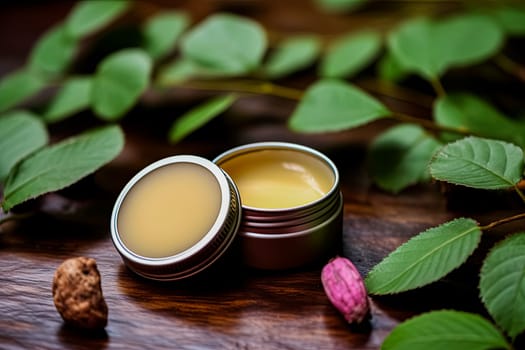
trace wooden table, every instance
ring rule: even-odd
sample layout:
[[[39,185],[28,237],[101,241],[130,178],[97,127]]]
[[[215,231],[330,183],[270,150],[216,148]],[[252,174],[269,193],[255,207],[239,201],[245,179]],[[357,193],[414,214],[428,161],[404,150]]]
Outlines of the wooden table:
[[[119,157],[94,175],[63,191],[48,195],[26,206],[27,210],[36,209],[39,214],[27,220],[5,224],[0,229],[0,349],[56,349],[60,348],[113,349],[376,349],[397,324],[414,315],[428,310],[448,308],[479,312],[483,309],[477,297],[476,283],[480,260],[475,254],[468,263],[439,282],[416,291],[388,297],[372,297],[372,317],[369,324],[357,329],[348,326],[325,296],[320,280],[321,263],[290,271],[268,272],[249,269],[236,262],[223,266],[212,278],[188,283],[157,283],[139,278],[125,268],[109,237],[109,218],[113,202],[125,182],[138,170],[150,162],[169,155],[192,154],[212,158],[233,146],[258,141],[275,140],[301,143],[318,149],[333,159],[340,171],[344,198],[344,221],[340,253],[350,258],[364,275],[389,252],[418,232],[462,214],[469,204],[459,202],[452,208],[436,183],[416,186],[396,196],[382,192],[372,185],[366,171],[366,146],[388,123],[377,123],[353,131],[324,135],[299,135],[287,130],[285,122],[295,104],[269,96],[242,99],[226,115],[215,120],[179,144],[170,146],[164,139],[167,128],[178,112],[177,104],[186,99],[195,101],[203,96],[189,90],[176,90],[175,105],[151,108],[146,97],[144,107],[132,112],[123,122],[127,140],[125,149]],[[51,286],[54,271],[63,260],[74,256],[88,256],[96,259],[102,276],[102,287],[109,309],[109,322],[105,332],[89,333],[77,331],[64,325],[53,304]],[[7,7],[0,15],[1,31],[2,73],[11,70],[21,63],[31,44],[41,31],[66,13],[70,5],[66,2],[47,6]],[[343,25],[340,17],[327,29],[320,23],[312,23],[311,8],[303,9],[292,1],[292,5],[282,4],[254,16],[274,25],[280,23],[271,15],[281,10],[288,14],[290,28],[306,18],[304,29],[338,30]],[[54,140],[97,123],[87,112],[50,129]],[[386,98],[384,103],[428,117],[429,109]],[[188,3],[183,4],[200,17],[213,10],[214,2],[203,2],[203,8]],[[497,213],[479,210],[467,213],[484,223]],[[20,42],[6,35],[8,29],[20,32]],[[224,1],[231,7],[236,3]],[[292,12],[293,5],[300,10]]]
[[[40,210],[60,216],[39,215],[19,223],[9,223],[3,226],[0,238],[0,348],[59,348],[64,347],[132,349],[154,348],[265,349],[317,349],[378,348],[386,335],[400,321],[416,313],[436,307],[465,307],[473,293],[463,290],[464,283],[454,280],[413,293],[372,300],[372,318],[369,326],[362,329],[352,329],[329,303],[323,291],[319,276],[321,264],[290,271],[267,272],[248,269],[235,262],[224,266],[212,278],[192,283],[157,283],[141,279],[125,268],[109,237],[109,214],[116,192],[99,189],[104,186],[119,188],[122,181],[128,177],[120,174],[134,171],[135,166],[128,167],[128,150],[144,147],[144,140],[127,129],[127,148],[118,159],[94,176],[63,192],[46,196],[38,203]],[[340,170],[345,201],[343,242],[345,255],[352,259],[363,274],[391,250],[417,232],[452,217],[445,209],[443,197],[432,185],[417,188],[397,197],[384,194],[369,185],[362,168],[364,148],[351,143],[339,146],[326,144],[322,149],[336,162]],[[51,294],[51,286],[54,270],[65,258],[87,255],[96,259],[102,276],[102,286],[109,309],[109,323],[105,333],[85,334],[66,327],[54,307]],[[153,146],[151,154],[141,155],[140,160],[164,153]],[[257,134],[260,126],[241,131],[240,135]],[[203,139],[197,138],[189,148],[197,152]],[[215,153],[222,151],[224,146],[218,143],[210,148]],[[304,139],[295,140],[295,135],[289,134],[286,140],[304,143]],[[175,154],[181,152],[178,146],[166,151]],[[249,137],[245,142],[263,139]],[[288,135],[279,125],[276,130]]]

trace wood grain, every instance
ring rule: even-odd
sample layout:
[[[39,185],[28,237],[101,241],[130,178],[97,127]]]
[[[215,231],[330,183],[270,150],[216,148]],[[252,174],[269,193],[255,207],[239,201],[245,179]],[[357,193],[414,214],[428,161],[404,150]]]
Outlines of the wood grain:
[[[277,98],[252,97],[241,100],[223,117],[218,118],[177,145],[169,145],[165,140],[166,131],[173,119],[192,104],[206,96],[190,90],[178,89],[171,95],[147,95],[142,107],[132,111],[123,123],[126,134],[126,147],[118,158],[95,174],[68,188],[24,205],[20,210],[35,211],[36,215],[27,220],[6,223],[0,227],[0,349],[340,349],[378,349],[386,336],[398,323],[416,314],[434,309],[451,308],[484,313],[476,288],[481,255],[475,254],[468,263],[439,282],[413,292],[372,299],[372,317],[368,325],[358,328],[349,327],[325,297],[319,277],[322,263],[290,271],[267,272],[248,269],[234,259],[226,260],[211,273],[186,282],[160,283],[141,279],[125,268],[109,237],[109,218],[113,202],[122,187],[136,171],[151,162],[169,155],[192,154],[212,158],[233,146],[250,142],[274,140],[296,142],[317,148],[333,159],[339,169],[344,200],[344,220],[340,253],[350,258],[363,275],[393,249],[420,231],[466,213],[468,208],[463,205],[451,206],[437,184],[416,186],[396,196],[381,192],[372,185],[366,170],[366,148],[371,139],[391,123],[376,123],[352,131],[323,135],[303,135],[291,133],[284,124],[295,104]],[[76,256],[88,256],[96,259],[102,278],[102,286],[109,310],[109,324],[104,332],[86,333],[65,326],[54,307],[51,294],[51,284],[55,269],[64,259]],[[282,31],[296,32],[314,30],[328,35],[372,23],[382,29],[397,20],[398,10],[380,12],[381,20],[365,12],[351,23],[342,17],[321,16],[310,6],[303,6],[303,1],[253,2],[210,1],[182,1],[181,6],[186,7],[197,20],[217,10],[228,10],[255,17],[267,26]],[[0,74],[20,66],[37,36],[67,12],[72,3],[67,1],[26,7],[10,6],[0,13],[1,33],[20,32],[19,41],[3,34],[0,41]],[[86,112],[72,119],[51,127],[52,139],[56,140],[100,123]],[[399,111],[408,111],[415,115],[430,117],[430,108],[382,96],[383,101]],[[496,231],[480,249],[482,254],[506,232],[524,228],[522,221]],[[480,210],[468,213],[483,223],[499,216],[501,212]],[[312,80],[312,71],[286,82],[293,86],[303,86]],[[155,11],[159,2],[141,2],[142,12]]]
[[[116,193],[100,189],[100,183],[106,183],[108,176],[120,184],[121,161],[126,157],[125,153],[93,178],[84,181],[62,193],[45,196],[38,204],[41,213],[31,219],[3,226],[0,241],[0,348],[11,349],[101,348],[116,349],[170,348],[185,349],[377,349],[394,326],[414,314],[437,308],[455,308],[478,311],[482,309],[476,296],[476,263],[460,269],[444,280],[427,288],[393,297],[373,298],[372,303],[372,317],[369,325],[358,329],[351,328],[328,302],[319,279],[321,263],[293,271],[267,272],[247,269],[235,260],[225,261],[210,274],[185,282],[162,283],[149,281],[136,276],[124,266],[110,240],[108,224],[111,206]],[[443,197],[433,184],[410,190],[401,196],[389,196],[362,182],[363,148],[343,152],[357,161],[349,163],[343,162],[335,144],[333,149],[323,150],[335,160],[342,173],[345,203],[342,253],[352,259],[363,275],[386,254],[413,235],[428,227],[447,220],[455,214],[447,211]],[[64,325],[52,302],[51,285],[54,270],[65,259],[74,256],[88,256],[96,259],[102,276],[102,286],[109,309],[109,322],[105,332],[96,334],[79,332]],[[99,194],[97,199],[85,199],[86,193]],[[132,148],[135,141],[128,136],[128,145]]]

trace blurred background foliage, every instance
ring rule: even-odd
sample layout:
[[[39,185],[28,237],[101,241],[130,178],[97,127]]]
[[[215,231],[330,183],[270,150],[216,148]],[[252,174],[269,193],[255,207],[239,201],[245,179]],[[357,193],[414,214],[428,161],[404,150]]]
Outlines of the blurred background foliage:
[[[377,131],[370,139],[370,176],[384,190],[398,192],[420,181],[429,181],[428,162],[443,144],[468,135],[494,138],[525,146],[525,115],[523,106],[525,10],[520,2],[484,1],[366,1],[330,0],[275,2],[263,1],[206,1],[177,3],[157,1],[111,1],[55,2],[56,18],[38,19],[38,3],[21,5],[38,21],[31,26],[44,29],[37,38],[12,35],[3,37],[0,88],[0,137],[2,148],[11,150],[0,155],[0,180],[3,184],[5,210],[35,196],[67,186],[104,165],[119,154],[124,142],[119,126],[106,126],[106,137],[119,138],[114,142],[102,142],[97,138],[91,139],[92,128],[117,123],[126,126],[127,118],[166,143],[191,142],[192,135],[202,129],[212,143],[217,124],[207,127],[217,116],[221,127],[234,127],[251,110],[258,108],[261,123],[277,123],[315,143],[315,135],[330,133],[339,138],[351,129],[377,123]],[[271,109],[254,102],[253,96],[272,95]],[[6,18],[3,25],[10,30],[20,27],[15,18]],[[17,184],[25,177],[37,179],[22,191]],[[64,137],[53,130],[73,130],[72,138],[58,143]],[[69,168],[47,169],[41,165],[58,163],[68,164]],[[105,155],[90,163],[82,162],[93,152]],[[76,177],[60,177],[71,169],[83,168]],[[80,146],[75,133],[89,146]],[[274,111],[283,102],[282,113]],[[272,137],[286,138],[282,132]],[[16,194],[17,200],[5,202]]]

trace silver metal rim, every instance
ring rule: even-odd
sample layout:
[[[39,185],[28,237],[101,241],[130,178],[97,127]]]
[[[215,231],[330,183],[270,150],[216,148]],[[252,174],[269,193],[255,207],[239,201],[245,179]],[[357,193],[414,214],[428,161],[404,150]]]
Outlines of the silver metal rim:
[[[116,248],[123,258],[131,261],[136,264],[146,265],[150,267],[157,266],[164,266],[178,263],[187,259],[200,251],[210,243],[221,229],[229,213],[230,191],[227,179],[223,171],[215,164],[206,159],[200,157],[188,155],[179,155],[162,159],[151,164],[144,168],[133,177],[125,186],[119,195],[113,208],[110,224],[112,240]],[[145,176],[151,172],[161,167],[176,163],[187,163],[196,164],[202,166],[213,174],[219,185],[221,192],[221,204],[217,218],[211,228],[198,243],[186,250],[172,256],[160,258],[152,258],[139,255],[127,248],[120,238],[118,227],[118,216],[120,208],[126,196],[132,187]]]

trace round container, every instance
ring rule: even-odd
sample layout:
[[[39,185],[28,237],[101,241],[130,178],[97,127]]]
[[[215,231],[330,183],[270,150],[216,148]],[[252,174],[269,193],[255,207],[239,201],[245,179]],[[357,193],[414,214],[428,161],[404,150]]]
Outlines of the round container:
[[[194,156],[173,156],[152,163],[137,174],[127,183],[116,200],[111,217],[111,235],[113,243],[127,266],[143,277],[158,280],[176,280],[191,276],[207,268],[225,253],[236,235],[240,224],[241,212],[239,195],[231,179],[218,166],[206,159]]]
[[[318,151],[301,145],[279,142],[263,142],[241,146],[230,150],[218,156],[214,162],[230,175],[239,190],[242,204],[242,220],[239,230],[243,260],[246,265],[261,269],[287,269],[307,264],[332,254],[341,238],[343,201],[339,186],[339,175],[336,167],[331,160]],[[267,178],[273,178],[273,182],[267,183]],[[315,194],[309,197],[310,192]]]
[[[261,269],[289,269],[310,263],[333,254],[341,238],[343,201],[339,186],[339,175],[336,167],[327,157],[315,150],[296,144],[277,142],[264,142],[237,147],[220,155],[212,162],[203,158],[186,155],[169,157],[158,161],[144,168],[127,183],[115,202],[111,218],[111,237],[116,248],[127,266],[141,276],[157,280],[178,280],[194,275],[208,268],[227,251],[236,236],[238,240],[244,264]]]

